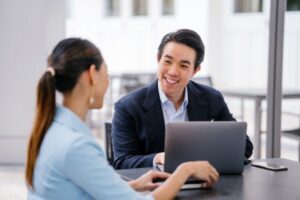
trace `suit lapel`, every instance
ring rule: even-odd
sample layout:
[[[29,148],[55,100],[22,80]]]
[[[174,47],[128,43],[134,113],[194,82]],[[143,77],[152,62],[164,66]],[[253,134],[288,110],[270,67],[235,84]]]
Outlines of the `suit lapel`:
[[[142,117],[145,125],[145,133],[146,131],[148,137],[151,138],[152,148],[153,146],[155,152],[159,152],[164,150],[165,127],[162,109],[159,96],[158,89],[158,82],[156,79],[156,81],[149,85],[145,98],[143,105],[145,112]]]
[[[188,113],[188,117],[189,121],[205,121],[209,120],[208,111],[208,104],[204,97],[203,96],[202,92],[196,89],[194,85],[190,82],[189,83],[187,86],[188,92],[188,100],[189,102],[187,108]]]

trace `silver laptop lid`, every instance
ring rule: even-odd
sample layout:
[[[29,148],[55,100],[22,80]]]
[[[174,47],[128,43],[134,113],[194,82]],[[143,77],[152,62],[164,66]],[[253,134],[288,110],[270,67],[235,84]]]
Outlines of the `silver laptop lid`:
[[[173,122],[166,124],[165,153],[165,163],[164,170],[171,173],[175,170],[177,166],[183,162],[199,160],[207,160],[217,169],[220,174],[240,174],[243,172],[244,164],[244,159],[246,140],[246,135],[247,123],[245,122],[228,121],[224,122],[206,122],[202,121],[200,122]]]

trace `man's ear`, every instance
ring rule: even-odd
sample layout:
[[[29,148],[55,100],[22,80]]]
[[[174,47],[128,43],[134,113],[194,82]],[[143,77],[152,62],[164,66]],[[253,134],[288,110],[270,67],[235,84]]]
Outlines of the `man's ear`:
[[[193,76],[201,70],[201,65],[198,66],[194,69]]]
[[[92,64],[89,69],[88,71],[89,79],[91,84],[94,85],[96,84],[96,79],[97,81],[96,76],[96,66],[93,64]]]

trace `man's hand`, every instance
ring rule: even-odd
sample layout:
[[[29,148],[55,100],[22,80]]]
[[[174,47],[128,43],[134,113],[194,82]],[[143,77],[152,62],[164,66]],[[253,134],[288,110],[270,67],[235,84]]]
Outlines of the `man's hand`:
[[[164,166],[165,160],[165,153],[163,152],[156,154],[154,158],[154,163],[157,164],[163,164]]]

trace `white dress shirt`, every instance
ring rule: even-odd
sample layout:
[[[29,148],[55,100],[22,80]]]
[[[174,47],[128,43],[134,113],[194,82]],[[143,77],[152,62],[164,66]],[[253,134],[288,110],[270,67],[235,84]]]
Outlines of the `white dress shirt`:
[[[158,84],[158,90],[162,108],[164,120],[165,124],[166,124],[169,122],[181,122],[188,121],[187,107],[188,103],[188,93],[187,88],[185,88],[184,95],[184,99],[182,103],[178,109],[176,111],[176,109],[173,103],[167,98],[165,94],[162,90],[159,81]],[[154,167],[156,164],[154,160],[154,158],[152,163]]]
[[[165,94],[162,90],[160,84],[161,83],[158,83],[158,87],[159,95],[163,112],[165,124],[169,122],[181,122],[188,121],[187,107],[188,103],[188,92],[186,88],[185,87],[184,96],[184,100],[181,105],[176,111],[176,109],[173,103],[167,98]]]

